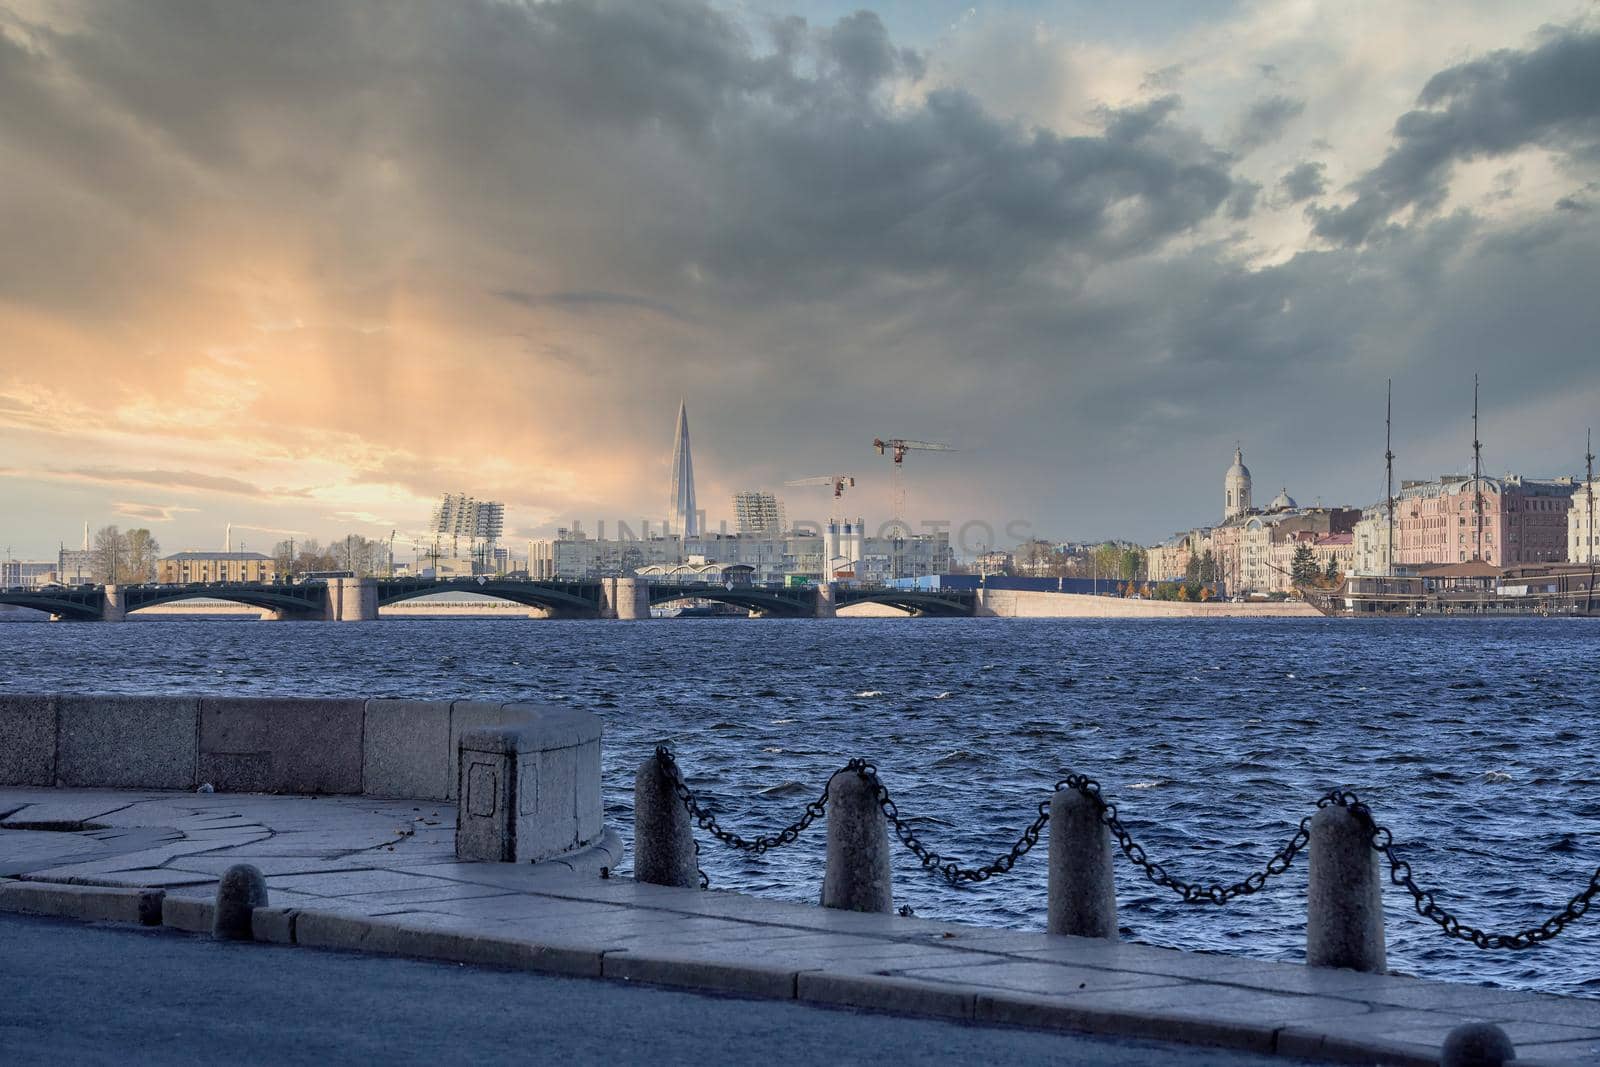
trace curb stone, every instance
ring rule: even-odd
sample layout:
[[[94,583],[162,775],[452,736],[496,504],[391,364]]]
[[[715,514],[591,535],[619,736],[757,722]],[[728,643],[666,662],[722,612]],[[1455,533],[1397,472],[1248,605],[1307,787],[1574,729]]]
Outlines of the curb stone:
[[[968,1021],[974,1020],[976,993],[911,979],[876,975],[848,975],[817,971],[800,972],[797,980],[796,999],[812,1003],[941,1018],[952,1018]]]
[[[903,976],[804,970],[641,953],[574,944],[544,944],[453,929],[404,926],[398,920],[270,905],[252,912],[252,930],[257,941],[500,967],[580,977],[596,977],[872,1011],[957,1019],[987,1024],[1145,1039],[1350,1064],[1382,1063],[1387,1067],[1438,1067],[1439,1055],[1430,1049],[1381,1039],[1298,1033],[1282,1022],[1258,1023],[1109,1007],[1077,1005],[1022,992],[1002,996]],[[0,879],[0,911],[88,921],[128,922],[200,933],[209,931],[213,903],[201,897],[169,896],[160,889],[137,889]],[[1551,1062],[1538,1056],[1515,1061],[1533,1067]]]
[[[301,946],[338,949],[513,968],[547,973],[585,977],[601,977],[601,950],[570,946],[547,945],[456,930],[411,928],[377,919],[302,909],[293,919],[293,942]]]
[[[601,977],[761,997],[765,999],[795,999],[798,970],[737,963],[727,963],[636,953],[623,950],[604,954],[601,961]]]
[[[254,908],[251,917],[252,934],[255,941],[285,945],[294,944],[296,923],[300,909],[289,907],[270,906]],[[210,932],[208,925],[205,932]]]
[[[976,1022],[998,1023],[1050,1030],[1066,1030],[1177,1042],[1258,1053],[1276,1052],[1277,1025],[1177,1017],[1154,1011],[1119,1010],[1101,1007],[1087,1008],[1019,993],[1008,997],[980,994],[976,997],[974,1018]]]
[[[0,911],[94,921],[130,922],[150,926],[161,925],[165,892],[157,889],[118,888],[24,881],[0,882]]]
[[[214,901],[191,897],[182,897],[167,895],[161,903],[161,925],[190,933],[210,933],[212,926],[215,909]]]

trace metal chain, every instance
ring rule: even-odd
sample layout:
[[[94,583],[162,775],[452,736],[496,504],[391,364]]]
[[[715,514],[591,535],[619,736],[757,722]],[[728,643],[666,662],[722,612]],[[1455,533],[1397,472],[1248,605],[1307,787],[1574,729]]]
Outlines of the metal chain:
[[[1361,822],[1368,834],[1371,847],[1388,861],[1390,882],[1405,889],[1412,897],[1416,912],[1438,925],[1447,936],[1470,942],[1480,949],[1501,948],[1520,951],[1553,938],[1586,913],[1595,897],[1600,894],[1600,867],[1592,874],[1586,887],[1571,898],[1562,910],[1538,925],[1511,934],[1495,933],[1470,926],[1439,904],[1433,891],[1421,888],[1413,878],[1410,865],[1398,855],[1391,831],[1375,821],[1370,809],[1353,791],[1333,790],[1317,802],[1319,807],[1342,806]]]
[[[1091,801],[1098,810],[1100,820],[1109,828],[1123,853],[1155,884],[1173,890],[1187,903],[1223,904],[1234,898],[1253,894],[1262,890],[1269,879],[1287,871],[1298,854],[1310,841],[1310,817],[1303,818],[1292,838],[1270,858],[1263,870],[1253,872],[1241,880],[1230,885],[1190,883],[1173,876],[1160,864],[1150,860],[1144,848],[1136,842],[1119,817],[1116,805],[1104,800],[1099,782],[1084,775],[1069,774],[1056,787],[1075,789]]]
[[[1438,903],[1435,893],[1416,884],[1409,863],[1398,854],[1391,831],[1375,821],[1370,809],[1353,791],[1335,789],[1317,800],[1317,808],[1344,807],[1363,824],[1371,847],[1388,861],[1390,881],[1410,893],[1417,913],[1438,925],[1447,936],[1469,942],[1482,949],[1523,950],[1556,937],[1571,923],[1584,916],[1600,892],[1600,867],[1592,874],[1586,887],[1571,898],[1562,910],[1536,926],[1508,934],[1490,932],[1468,925]],[[1172,890],[1187,904],[1220,904],[1262,891],[1269,879],[1285,873],[1310,841],[1311,816],[1304,817],[1288,842],[1270,857],[1264,867],[1231,884],[1188,882],[1169,873],[1162,864],[1152,861],[1121,820],[1116,805],[1105,800],[1098,780],[1071,773],[1056,784],[1056,790],[1073,789],[1088,798],[1124,853],[1153,884]],[[928,847],[903,817],[873,764],[858,757],[833,774],[855,772],[871,787],[875,801],[898,836],[925,869],[937,873],[951,884],[978,883],[1008,871],[1037,844],[1050,814],[1050,801],[1039,802],[1037,816],[1024,830],[1008,852],[979,867],[965,867]],[[661,744],[655,753],[675,792],[697,824],[730,848],[758,855],[793,842],[827,809],[827,786],[817,799],[807,804],[801,817],[775,834],[746,839],[723,828],[689,788],[669,748]],[[700,870],[702,887],[709,886],[709,877]],[[699,845],[695,844],[698,868]]]
[[[775,834],[746,839],[735,833],[723,829],[714,815],[703,806],[685,781],[670,749],[664,745],[658,745],[655,754],[675,793],[698,825],[712,833],[719,841],[733,849],[758,855],[793,842],[819,817],[825,813],[827,797],[826,787],[818,799],[807,804],[801,817]],[[701,868],[700,873],[702,888],[709,888],[709,877]],[[698,866],[699,847],[697,841],[695,846]]]
[[[852,759],[843,770],[856,772],[873,790],[874,798],[898,837],[917,858],[925,869],[936,872],[952,885],[968,882],[982,882],[995,875],[1010,872],[1017,861],[1035,846],[1049,817],[1049,800],[1039,802],[1037,817],[1023,832],[1007,853],[980,867],[966,868],[930,849],[920,840],[911,826],[900,816],[896,805],[878,774],[874,765],[863,759]]]

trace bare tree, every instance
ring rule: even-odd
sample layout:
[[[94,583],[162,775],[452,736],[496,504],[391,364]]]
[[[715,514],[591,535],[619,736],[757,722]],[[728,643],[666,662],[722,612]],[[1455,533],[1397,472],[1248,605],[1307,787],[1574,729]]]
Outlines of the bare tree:
[[[159,542],[148,528],[137,528],[129,531],[124,535],[127,547],[126,568],[121,577],[122,581],[136,583],[152,581],[155,577],[161,549]]]

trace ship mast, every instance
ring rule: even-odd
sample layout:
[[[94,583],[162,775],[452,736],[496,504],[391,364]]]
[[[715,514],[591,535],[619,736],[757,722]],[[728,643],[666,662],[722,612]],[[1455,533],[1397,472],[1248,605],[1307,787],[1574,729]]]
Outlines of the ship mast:
[[[1595,456],[1592,449],[1592,429],[1586,432],[1586,480],[1585,487],[1587,518],[1587,534],[1590,571],[1586,596],[1586,616],[1593,613],[1593,595],[1595,579],[1595,546],[1594,527],[1595,513],[1594,488],[1594,464]]]
[[[1394,577],[1394,518],[1395,504],[1393,482],[1393,461],[1395,457],[1392,451],[1392,378],[1388,382],[1388,398],[1386,402],[1386,462],[1387,510],[1386,577]]]
[[[1474,375],[1474,397],[1473,420],[1474,480],[1475,550],[1474,561],[1481,561],[1483,557],[1483,519],[1484,503],[1481,477],[1481,442],[1479,438],[1479,426],[1478,375]]]

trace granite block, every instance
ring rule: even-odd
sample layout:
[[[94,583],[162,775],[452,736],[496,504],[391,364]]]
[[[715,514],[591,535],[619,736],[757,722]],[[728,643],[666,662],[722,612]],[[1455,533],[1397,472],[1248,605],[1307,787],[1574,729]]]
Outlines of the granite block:
[[[197,784],[195,740],[199,701],[196,697],[64,694],[58,697],[59,725],[56,776],[58,785],[72,787],[191,789]]]
[[[0,694],[0,786],[52,786],[55,780],[56,758],[57,697],[45,694]]]
[[[199,775],[222,792],[270,792],[304,794],[350,794],[362,792],[364,699],[202,698],[199,705]]]
[[[446,701],[375,699],[366,702],[363,747],[363,792],[372,796],[446,799],[454,794],[451,785],[455,771],[455,759],[451,744],[451,703]]]

